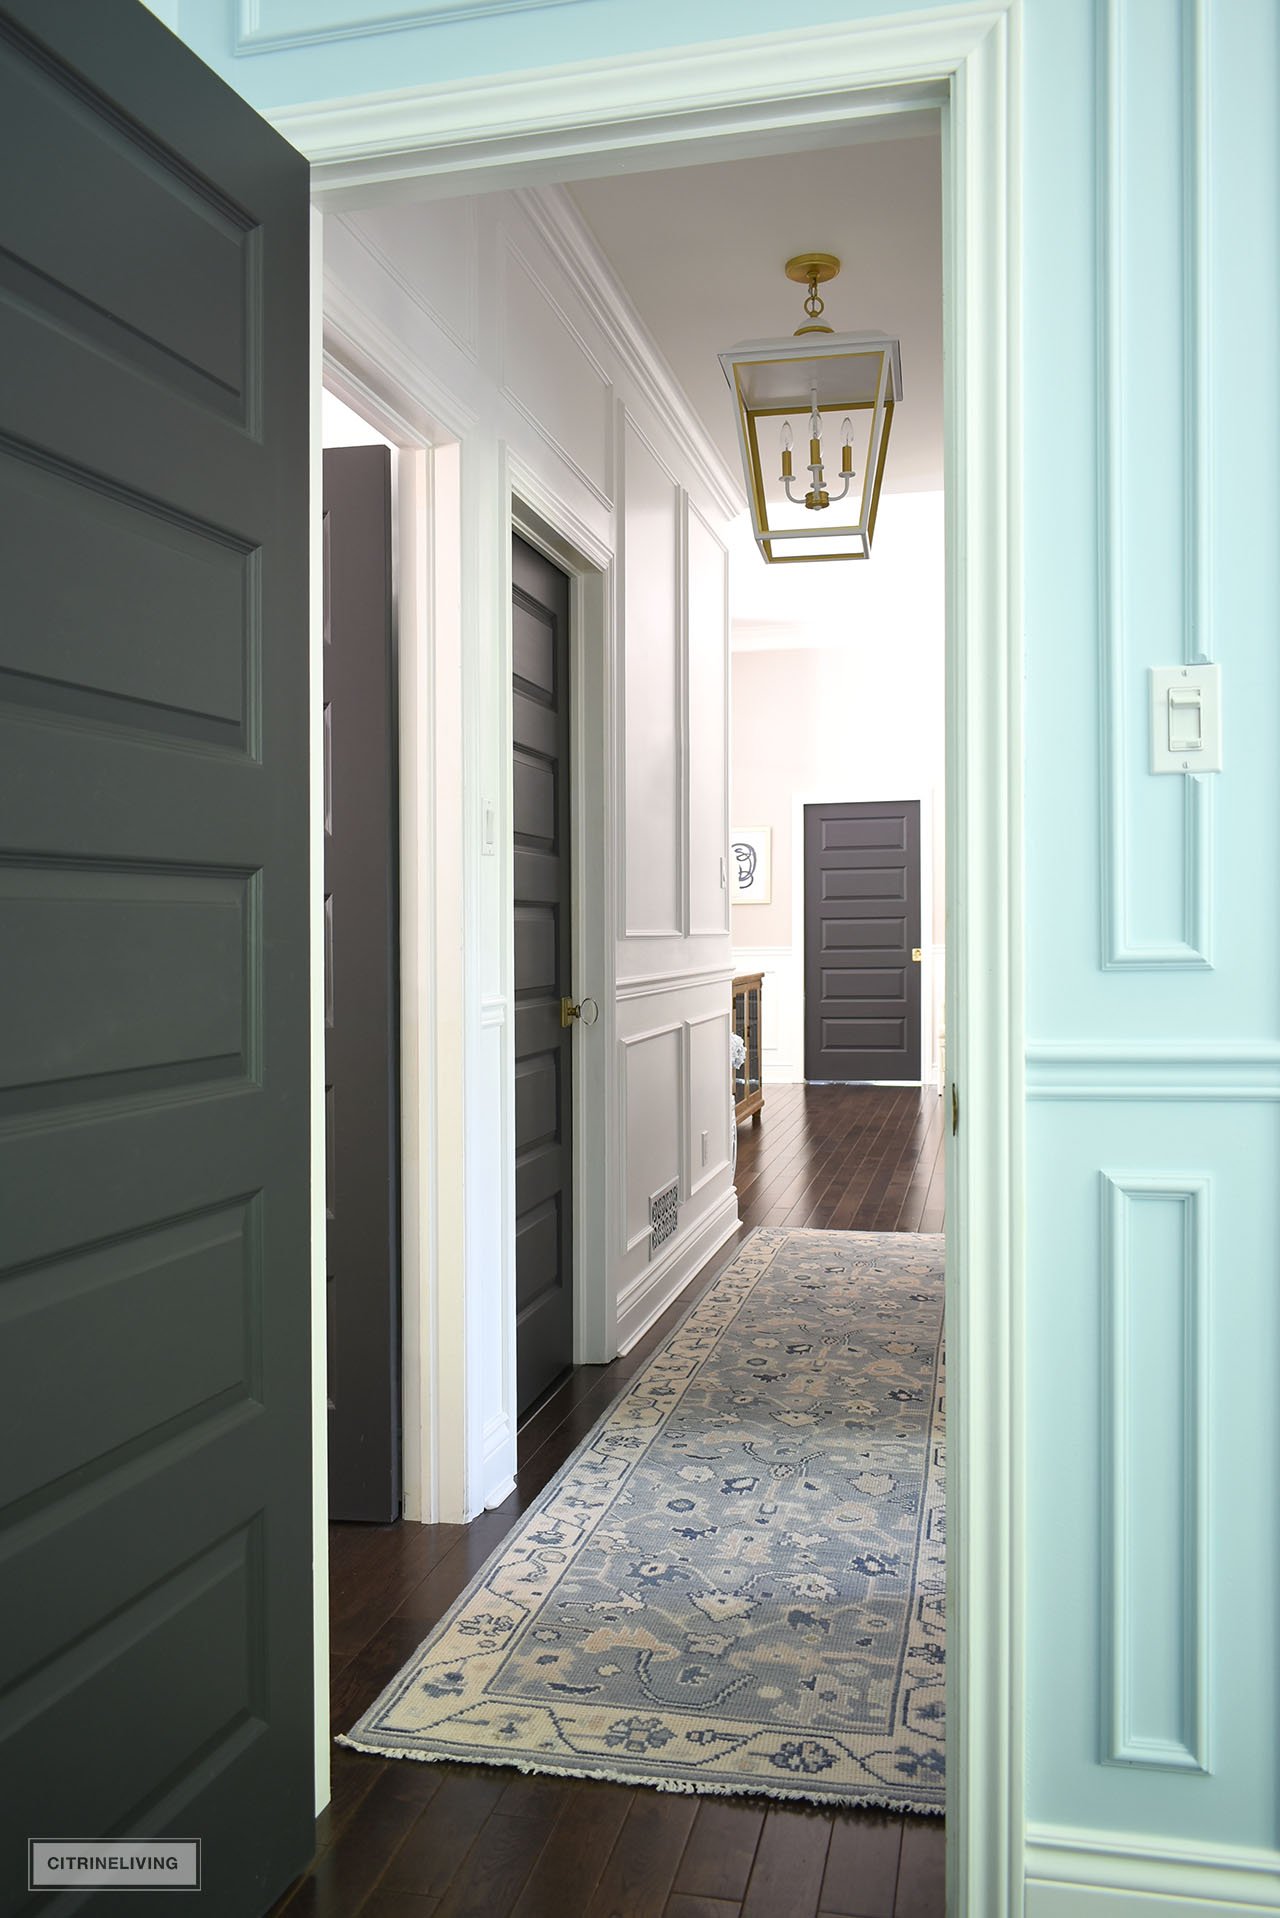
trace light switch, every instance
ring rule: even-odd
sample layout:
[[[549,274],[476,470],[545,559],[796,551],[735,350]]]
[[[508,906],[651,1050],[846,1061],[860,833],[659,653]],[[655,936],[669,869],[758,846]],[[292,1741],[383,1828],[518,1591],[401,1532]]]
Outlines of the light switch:
[[[1151,669],[1151,772],[1208,773],[1222,770],[1220,666],[1203,664]]]

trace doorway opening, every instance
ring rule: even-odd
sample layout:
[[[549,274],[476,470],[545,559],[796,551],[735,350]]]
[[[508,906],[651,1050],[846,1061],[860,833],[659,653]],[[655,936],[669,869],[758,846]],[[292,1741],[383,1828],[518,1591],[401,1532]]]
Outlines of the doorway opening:
[[[954,1863],[976,1908],[1002,1908],[1013,1861],[1009,1833],[1017,1828],[1016,1735],[1018,1693],[1015,1556],[1017,1461],[1011,1447],[1017,1404],[1016,1344],[1020,1150],[1016,683],[1012,606],[1017,545],[1010,447],[1013,404],[1010,245],[1007,198],[1010,85],[1006,22],[986,19],[928,54],[944,77],[951,341],[966,374],[949,396],[949,548],[966,551],[966,567],[948,582],[949,719],[949,894],[960,910],[948,960],[952,1065],[964,1076],[968,1122],[953,1159],[952,1340],[959,1367],[954,1508],[964,1514],[956,1568],[956,1668],[971,1673],[980,1641],[1006,1677],[991,1699],[963,1679],[956,1680],[953,1719],[965,1750],[989,1756],[956,1785]],[[999,1373],[1000,1390],[973,1395],[970,1367],[978,1350]],[[872,55],[849,30],[847,102]],[[581,444],[567,449],[590,479]],[[981,1271],[981,1283],[965,1291],[965,1273]],[[515,181],[520,163],[510,155],[502,161]],[[805,108],[791,105],[792,126],[804,122]],[[677,1072],[683,1040],[667,1050]],[[626,134],[613,141],[613,154],[626,151]],[[945,36],[935,22],[920,31]]]

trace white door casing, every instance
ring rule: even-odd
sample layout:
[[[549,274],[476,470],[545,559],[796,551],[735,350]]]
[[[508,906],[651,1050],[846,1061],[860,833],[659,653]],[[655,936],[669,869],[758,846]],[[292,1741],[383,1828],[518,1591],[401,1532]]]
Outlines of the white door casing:
[[[483,191],[616,170],[629,163],[675,165],[693,149],[719,158],[808,144],[868,113],[929,102],[943,105],[947,399],[947,1023],[949,1064],[962,1104],[960,1128],[948,1161],[949,1470],[948,1907],[954,1918],[1019,1918],[1023,1879],[1023,1166],[1024,1162],[1018,300],[1020,287],[1018,186],[1020,0],[975,0],[936,11],[558,69],[276,112],[275,124],[311,157],[320,204],[366,204],[394,186],[420,195]],[[470,1021],[477,959],[464,926],[462,1008]],[[477,796],[463,766],[463,806]]]

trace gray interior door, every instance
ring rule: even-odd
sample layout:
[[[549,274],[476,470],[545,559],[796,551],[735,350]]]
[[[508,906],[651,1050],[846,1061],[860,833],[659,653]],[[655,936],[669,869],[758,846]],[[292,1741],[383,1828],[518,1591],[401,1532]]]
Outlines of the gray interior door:
[[[919,802],[913,801],[805,806],[804,865],[805,907],[805,1077],[817,1081],[920,1080],[921,968],[915,957],[921,938]]]
[[[324,741],[327,1288],[330,1518],[389,1522],[400,1513],[400,1406],[396,941],[395,728],[392,602],[390,451],[382,446],[358,446],[324,452]]]
[[[517,1384],[519,1410],[528,1409],[573,1362],[572,1128],[572,1030],[561,1027],[560,999],[571,994],[569,581],[558,569],[519,538],[513,539],[513,740],[515,947]]]
[[[313,1842],[308,955],[308,170],[303,160],[133,0],[0,0],[0,994],[0,1912],[27,1908],[27,1838],[195,1835],[205,1847],[201,1914],[259,1914],[308,1857]],[[39,1910],[189,1912],[190,1892],[46,1894]]]

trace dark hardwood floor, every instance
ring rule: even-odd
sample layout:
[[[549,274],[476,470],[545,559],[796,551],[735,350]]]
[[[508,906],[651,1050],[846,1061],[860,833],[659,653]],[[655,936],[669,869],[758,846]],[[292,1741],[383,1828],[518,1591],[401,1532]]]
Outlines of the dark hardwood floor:
[[[292,1918],[944,1918],[943,1834],[940,1820],[677,1795],[598,1782],[527,1776],[504,1769],[377,1759],[334,1746],[332,1801],[320,1821],[314,1866],[275,1907]],[[607,1366],[579,1368],[538,1410],[521,1432],[516,1492],[468,1526],[334,1526],[331,1530],[332,1730],[345,1731],[408,1657],[614,1397],[732,1255],[724,1248],[631,1354]],[[867,1087],[769,1087],[761,1122],[740,1128],[737,1180],[743,1233],[760,1224],[860,1230],[941,1231],[943,1216],[943,1101],[930,1091]]]

